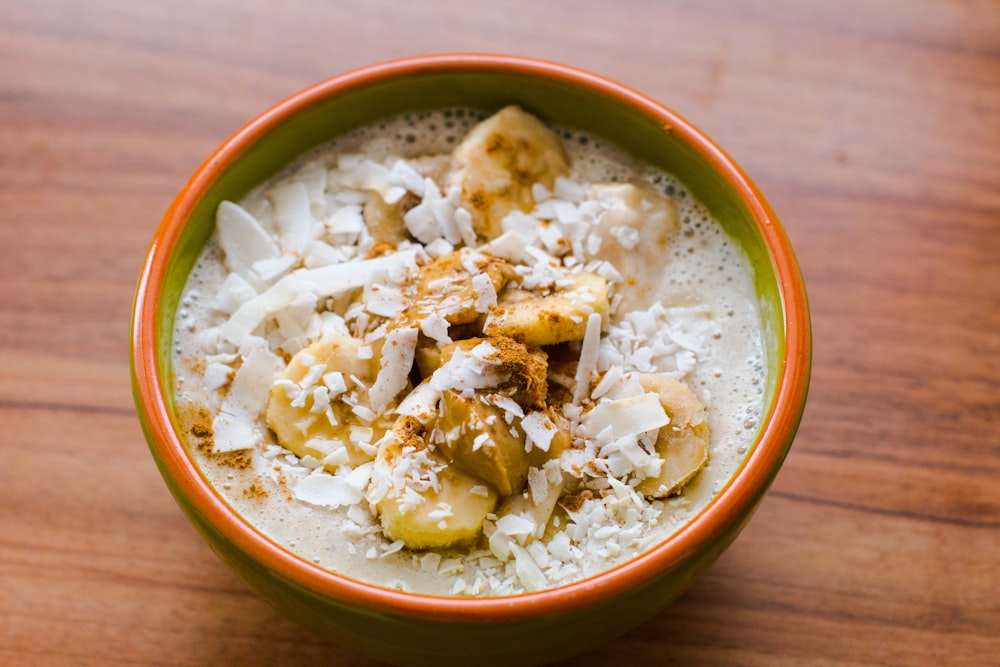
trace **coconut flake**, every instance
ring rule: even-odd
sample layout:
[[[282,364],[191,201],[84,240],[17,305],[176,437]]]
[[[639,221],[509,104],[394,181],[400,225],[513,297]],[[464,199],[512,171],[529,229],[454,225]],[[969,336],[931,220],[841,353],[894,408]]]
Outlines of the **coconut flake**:
[[[512,232],[505,232],[478,248],[479,251],[512,262],[521,262],[525,260],[525,249],[529,246],[529,241],[518,233]]]
[[[454,245],[445,239],[443,238],[439,238],[426,245],[424,249],[429,256],[433,258],[437,258],[446,255],[454,250]]]
[[[212,362],[207,365],[203,376],[205,388],[211,391],[215,391],[224,385],[229,381],[232,371],[231,367],[225,364],[216,362]]]
[[[428,552],[418,557],[421,570],[428,573],[436,573],[442,560],[442,555],[435,552]]]
[[[514,537],[532,535],[536,528],[536,523],[532,520],[517,514],[509,514],[497,519],[496,524],[497,529],[509,536]]]
[[[497,302],[497,294],[492,281],[489,275],[485,273],[479,273],[472,278],[472,286],[475,297],[474,304],[476,312],[481,313],[488,313],[491,306],[496,306]]]
[[[550,224],[542,227],[539,233],[539,237],[547,251],[551,254],[565,254],[569,245],[565,236],[557,225]]]
[[[435,390],[425,381],[412,390],[400,403],[395,412],[402,416],[411,416],[423,422],[428,421],[430,417],[437,413],[437,405],[440,398],[440,392]]]
[[[344,445],[333,449],[322,460],[323,465],[335,468],[346,465],[350,463],[350,453]]]
[[[251,351],[235,374],[230,391],[222,405],[219,413],[213,421],[214,441],[214,452],[225,452],[251,448],[256,444],[257,437],[255,425],[266,402],[270,387],[280,366],[278,358],[264,347],[257,347]]]
[[[280,253],[279,247],[254,217],[239,205],[228,201],[223,201],[216,210],[216,222],[220,245],[224,253],[224,261],[231,272],[247,277],[254,262],[264,259],[277,257]]]
[[[399,159],[394,162],[389,172],[387,181],[396,185],[403,187],[407,190],[419,196],[423,197],[425,192],[425,180],[418,171],[411,166],[409,162]]]
[[[228,275],[221,285],[212,303],[213,308],[230,315],[243,303],[257,296],[257,292],[251,284],[238,273],[233,272]]]
[[[433,209],[430,200],[426,199],[422,203],[415,206],[404,214],[404,223],[409,233],[422,243],[426,244],[442,237],[442,229],[435,218]]]
[[[305,185],[301,182],[296,181],[285,185],[272,188],[268,194],[274,208],[281,246],[286,253],[301,254],[312,235],[312,227],[315,221],[313,217],[308,194]]]
[[[585,186],[577,182],[565,177],[560,176],[555,178],[553,193],[555,197],[571,202],[581,203],[586,197],[587,193]]]
[[[471,214],[463,208],[457,208],[454,213],[454,219],[462,239],[467,247],[474,247],[476,243],[477,239],[472,220]]]
[[[251,275],[268,284],[276,280],[290,271],[298,262],[298,258],[292,254],[285,254],[278,257],[265,259],[254,262],[251,268]]]
[[[521,422],[521,426],[525,433],[528,442],[532,446],[537,447],[543,451],[548,451],[553,438],[559,430],[546,413],[539,411],[534,411],[525,416]],[[526,448],[529,446],[526,442]]]
[[[494,394],[490,396],[490,402],[495,406],[505,411],[511,418],[506,419],[508,424],[512,423],[513,417],[522,418],[526,415],[519,404],[511,398],[502,394]]]
[[[377,191],[386,203],[391,205],[399,201],[406,194],[406,188],[399,185],[399,180],[391,175],[390,169],[358,153],[339,156],[336,170],[329,175],[335,183],[360,191],[371,190]]]
[[[376,414],[381,414],[391,402],[406,386],[413,362],[418,336],[418,328],[399,328],[391,331],[387,334],[383,345],[379,371],[375,381],[369,390],[369,398],[372,409]]]
[[[518,580],[526,590],[531,591],[539,590],[547,586],[548,582],[544,574],[532,557],[529,552],[515,543],[511,543],[510,549],[515,558],[515,569]]]
[[[213,451],[219,453],[250,449],[255,445],[258,437],[255,427],[255,420],[248,419],[241,415],[235,415],[220,411],[213,419]]]
[[[487,358],[495,352],[495,348],[489,343],[485,341],[467,352],[459,348],[455,350],[451,357],[444,364],[434,371],[429,381],[430,386],[437,391],[442,391],[450,389],[461,391],[469,389],[480,389],[497,386],[500,380],[496,371],[499,361]]]
[[[452,340],[448,334],[449,324],[447,320],[437,312],[432,312],[420,321],[420,329],[422,333],[436,341],[440,346],[451,342]]]
[[[612,365],[607,370],[602,378],[591,393],[591,398],[595,401],[607,393],[617,382],[621,377],[623,373],[623,368],[619,365]]]
[[[581,347],[581,351],[575,378],[575,387],[573,397],[573,404],[579,404],[588,393],[591,380],[596,372],[601,333],[602,319],[599,313],[592,313],[588,317],[585,333]]]
[[[338,209],[326,221],[327,232],[332,242],[337,245],[341,245],[354,243],[357,239],[367,228],[362,213],[362,207],[358,205],[348,205]]]
[[[501,228],[504,232],[517,234],[524,239],[527,244],[533,244],[539,237],[542,227],[542,222],[537,218],[516,209],[507,214],[501,221]]]
[[[326,266],[314,269],[300,269],[284,277],[260,295],[244,303],[219,329],[223,339],[238,345],[269,315],[288,306],[303,292],[311,292],[320,298],[343,294],[363,286],[373,277],[396,267],[416,265],[417,250],[405,250],[391,255],[366,260]]]
[[[549,494],[550,486],[546,469],[533,468],[529,468],[527,480],[532,502],[536,506],[545,501]]]
[[[364,301],[365,310],[372,314],[388,318],[393,318],[399,315],[406,306],[402,293],[394,287],[380,284],[371,284],[366,289]]]
[[[531,188],[532,196],[535,202],[541,202],[550,198],[553,194],[541,183],[534,183]]]
[[[647,431],[653,431],[667,425],[670,421],[656,393],[645,393],[638,396],[617,400],[601,399],[592,410],[585,414],[581,422],[584,435],[595,437],[609,427],[612,437],[616,439],[638,435]]]
[[[230,392],[223,404],[223,409],[233,414],[244,414],[256,417],[265,403],[275,375],[280,367],[280,359],[263,347],[258,347],[251,351],[235,374]]]
[[[639,240],[639,231],[631,226],[615,226],[610,229],[610,233],[625,250],[633,250],[638,246]]]

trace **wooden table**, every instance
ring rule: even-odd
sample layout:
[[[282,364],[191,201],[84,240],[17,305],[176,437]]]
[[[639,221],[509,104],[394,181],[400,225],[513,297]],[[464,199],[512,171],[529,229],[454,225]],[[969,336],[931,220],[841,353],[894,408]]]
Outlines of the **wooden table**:
[[[769,496],[737,543],[677,603],[621,640],[565,665],[1000,665],[1000,5],[994,0],[931,0],[587,2],[274,2],[6,0],[0,4],[0,566],[0,665],[231,665],[372,664],[303,633],[258,600],[212,554],[177,508],[155,470],[134,414],[126,366],[129,314],[137,272],[160,215],[196,165],[240,124],[285,95],[334,73],[399,56],[445,51],[511,52],[561,61],[620,80],[661,100],[704,129],[734,156],[767,194],[797,249],[810,292],[815,330],[814,382],[801,433]]]

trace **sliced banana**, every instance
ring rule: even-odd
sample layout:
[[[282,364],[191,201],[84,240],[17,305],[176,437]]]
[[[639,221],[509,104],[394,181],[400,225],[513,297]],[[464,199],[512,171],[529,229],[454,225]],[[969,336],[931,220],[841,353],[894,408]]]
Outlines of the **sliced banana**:
[[[515,106],[508,106],[475,126],[453,153],[451,174],[448,181],[449,186],[458,186],[461,191],[461,205],[471,214],[473,227],[480,240],[489,241],[501,233],[501,221],[506,214],[514,210],[530,212],[535,205],[531,187],[537,182],[552,190],[556,177],[568,173],[567,162],[558,136],[534,116]]]
[[[593,257],[607,261],[616,267],[630,267],[629,272],[640,279],[629,281],[629,289],[622,291],[622,301],[618,312],[625,312],[646,307],[665,292],[652,278],[663,275],[663,267],[667,260],[667,246],[680,228],[675,203],[649,183],[608,183],[591,185],[591,193],[604,209],[592,233],[601,240],[599,248]]]
[[[504,260],[482,253],[463,248],[437,258],[422,267],[416,280],[412,306],[401,315],[402,319],[418,326],[428,317],[441,317],[450,325],[468,324],[474,322],[488,308],[483,303],[483,292],[487,297],[500,291],[515,274],[512,267]]]
[[[545,352],[535,347],[530,347],[509,337],[497,335],[485,338],[479,337],[468,338],[450,343],[441,348],[437,366],[449,362],[458,349],[468,354],[485,342],[488,346],[489,351],[485,358],[488,363],[492,381],[489,392],[499,392],[509,396],[524,410],[539,409],[544,408],[547,391],[547,356]]]
[[[441,364],[441,350],[435,342],[426,339],[419,342],[415,352],[415,361],[421,377],[426,378],[430,376]]]
[[[507,422],[508,413],[497,407],[483,403],[478,395],[466,399],[450,389],[442,393],[440,426],[443,436],[441,447],[447,459],[457,466],[490,484],[504,497],[520,492],[525,484],[530,463],[519,421],[513,414]]]
[[[583,339],[586,329],[587,318],[593,313],[599,313],[603,318],[607,316],[609,308],[608,286],[606,280],[597,274],[581,272],[570,276],[573,282],[570,286],[561,288],[551,294],[541,295],[531,291],[518,288],[505,289],[499,296],[497,306],[491,309],[484,321],[483,330],[487,336],[504,335],[529,345],[542,346]]]
[[[538,468],[570,447],[570,439],[564,430],[557,430],[543,448],[537,446],[527,447],[522,417],[490,403],[493,397],[477,393],[470,397],[465,397],[451,390],[442,392],[441,414],[438,424],[442,434],[440,448],[451,463],[490,484],[503,497],[519,494],[524,490],[531,468]]]
[[[392,434],[383,441],[376,456],[374,473],[369,488],[369,499],[374,503],[383,531],[389,539],[402,541],[410,549],[440,548],[472,542],[480,535],[486,516],[495,509],[498,500],[496,491],[478,479],[448,464],[432,444],[427,442],[428,428],[414,418],[403,416],[393,425]]]
[[[663,465],[658,476],[643,479],[635,488],[648,498],[664,498],[678,493],[704,466],[708,461],[710,436],[707,410],[694,393],[684,384],[667,376],[658,374],[641,374],[638,379],[644,390],[657,394],[665,411],[670,418],[670,423],[659,430],[655,446],[658,455],[663,458]]]
[[[351,405],[341,399],[354,394],[362,404],[367,403],[365,390],[358,387],[352,377],[369,387],[376,376],[372,360],[360,358],[361,341],[349,335],[331,335],[309,345],[294,356],[279,379],[271,387],[266,414],[267,423],[280,444],[300,457],[311,456],[323,460],[342,447],[346,450],[348,462],[355,465],[371,460],[372,456],[359,447],[355,440],[358,427],[372,429],[370,442],[378,441],[388,426],[380,420],[366,424],[354,413]]]

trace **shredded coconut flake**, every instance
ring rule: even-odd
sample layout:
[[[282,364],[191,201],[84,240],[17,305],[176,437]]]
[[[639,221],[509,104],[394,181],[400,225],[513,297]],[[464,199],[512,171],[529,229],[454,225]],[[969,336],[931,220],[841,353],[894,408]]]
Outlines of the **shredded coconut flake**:
[[[670,420],[663,408],[656,393],[645,393],[639,396],[618,400],[601,399],[593,409],[585,415],[582,424],[585,434],[595,437],[609,427],[615,439],[631,436],[636,436],[644,432],[658,429],[668,424]]]
[[[596,371],[600,341],[600,336],[602,321],[601,316],[597,313],[592,313],[588,318],[575,379],[575,386],[573,401],[577,405],[589,392],[590,382]]]
[[[331,508],[355,505],[361,502],[364,496],[364,492],[371,475],[372,463],[367,463],[345,474],[331,475],[320,472],[315,473],[299,481],[293,491],[293,495],[299,500],[314,505]],[[346,466],[340,469],[346,471]]]
[[[548,451],[552,440],[558,431],[557,427],[544,412],[536,411],[530,413],[523,418],[521,422],[521,426],[531,445],[537,447],[543,451]]]
[[[284,277],[263,293],[241,305],[231,318],[220,327],[220,334],[226,340],[238,345],[269,315],[288,306],[303,291],[314,293],[318,298],[343,294],[363,286],[377,273],[387,271],[397,265],[415,265],[416,251],[402,251],[395,254],[363,261],[338,264],[312,269],[300,269]]]
[[[476,312],[483,313],[489,312],[490,307],[497,305],[497,294],[490,277],[484,273],[479,273],[472,278],[472,285],[475,296],[475,308]]]

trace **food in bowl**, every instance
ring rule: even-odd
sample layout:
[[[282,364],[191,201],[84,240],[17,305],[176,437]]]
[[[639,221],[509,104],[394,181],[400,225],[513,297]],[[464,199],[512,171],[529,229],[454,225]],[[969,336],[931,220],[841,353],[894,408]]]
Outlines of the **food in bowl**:
[[[189,276],[175,323],[174,346],[178,415],[199,468],[231,506],[266,537],[319,566],[357,580],[407,592],[462,597],[515,595],[580,581],[631,559],[668,538],[704,509],[744,461],[762,417],[766,377],[761,317],[750,261],[717,220],[670,174],[638,162],[594,136],[551,125],[515,105],[487,114],[460,108],[405,114],[351,132],[301,157],[242,199],[218,205],[216,231]]]

